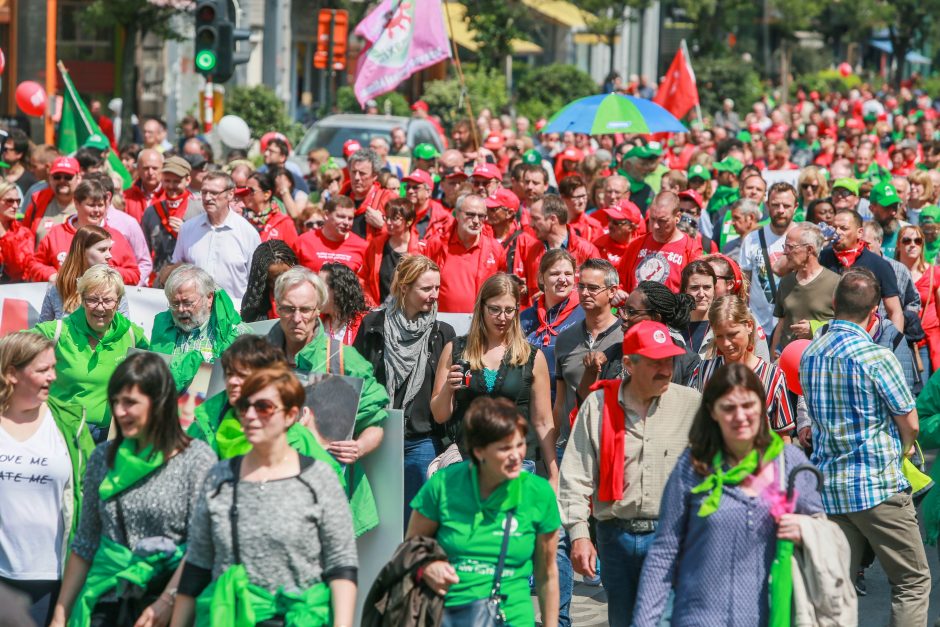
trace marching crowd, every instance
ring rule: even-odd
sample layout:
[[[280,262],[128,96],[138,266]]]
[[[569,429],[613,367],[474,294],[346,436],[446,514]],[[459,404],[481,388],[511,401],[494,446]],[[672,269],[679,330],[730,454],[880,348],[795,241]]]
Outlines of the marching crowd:
[[[135,180],[125,191],[107,164],[109,140],[95,134],[72,156],[13,131],[3,135],[4,178],[0,183],[0,258],[3,283],[47,282],[38,325],[0,338],[0,593],[23,593],[32,622],[42,626],[353,625],[357,597],[366,597],[363,625],[533,625],[535,595],[542,626],[569,625],[574,572],[606,590],[609,625],[858,625],[857,596],[866,594],[865,571],[877,557],[891,584],[891,625],[926,626],[932,582],[925,547],[938,539],[940,504],[923,453],[940,444],[940,259],[940,103],[907,86],[899,92],[799,93],[795,103],[758,102],[741,114],[729,100],[711,120],[670,137],[544,133],[544,122],[491,114],[457,122],[442,144],[407,146],[404,132],[346,141],[342,160],[319,149],[297,156],[286,136],[272,130],[261,138],[259,156],[230,149],[222,159],[191,123],[176,146],[159,120],[146,120],[145,145],[124,146],[119,154]],[[404,458],[403,475],[404,541],[376,581],[359,581],[356,538],[384,524],[361,460],[381,448],[389,409],[404,413]],[[304,388],[311,373],[353,376],[363,384],[350,431],[332,436],[320,429]],[[147,334],[134,322],[126,291],[135,285],[161,288],[168,302]],[[201,365],[220,362],[225,390],[181,415]],[[461,335],[440,314],[469,314],[469,329]]]

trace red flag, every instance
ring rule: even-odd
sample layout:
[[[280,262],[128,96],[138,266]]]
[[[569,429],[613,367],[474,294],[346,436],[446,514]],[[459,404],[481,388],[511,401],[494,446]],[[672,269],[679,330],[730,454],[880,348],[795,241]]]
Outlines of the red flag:
[[[681,120],[691,109],[699,103],[699,98],[695,78],[684,51],[685,46],[680,46],[659,88],[653,101],[661,106]]]

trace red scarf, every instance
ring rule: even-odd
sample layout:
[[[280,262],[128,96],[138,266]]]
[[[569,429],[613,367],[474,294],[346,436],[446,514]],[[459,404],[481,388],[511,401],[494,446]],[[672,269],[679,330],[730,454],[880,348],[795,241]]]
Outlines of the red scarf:
[[[598,500],[602,502],[612,502],[622,500],[624,491],[624,478],[626,417],[619,403],[619,392],[622,380],[601,380],[590,387],[592,391],[603,390],[604,400],[601,425],[599,434],[600,444]]]
[[[859,241],[856,248],[841,251],[834,248],[832,249],[837,259],[844,268],[851,268],[862,253],[867,247],[867,243],[863,241]]]
[[[178,233],[171,228],[169,221],[169,217],[177,217],[182,219],[186,212],[191,194],[188,190],[184,190],[183,194],[174,199],[168,197],[163,201],[156,203],[154,207],[164,229],[175,239],[178,237]],[[166,211],[167,206],[171,211]]]
[[[539,325],[535,332],[537,336],[545,333],[542,342],[543,346],[548,346],[551,342],[551,336],[557,336],[559,332],[555,329],[562,324],[573,312],[578,306],[580,302],[568,295],[564,305],[552,322],[548,322],[544,295],[536,301],[537,314]]]

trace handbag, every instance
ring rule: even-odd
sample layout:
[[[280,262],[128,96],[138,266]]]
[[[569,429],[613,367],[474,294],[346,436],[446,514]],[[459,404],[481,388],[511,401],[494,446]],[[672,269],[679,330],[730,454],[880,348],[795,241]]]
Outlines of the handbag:
[[[504,596],[500,594],[502,572],[508,547],[511,525],[515,510],[509,510],[505,516],[504,534],[496,568],[494,572],[494,580],[490,594],[487,598],[476,600],[471,603],[450,607],[445,607],[441,627],[502,627],[506,625],[505,618],[500,608],[500,603]]]

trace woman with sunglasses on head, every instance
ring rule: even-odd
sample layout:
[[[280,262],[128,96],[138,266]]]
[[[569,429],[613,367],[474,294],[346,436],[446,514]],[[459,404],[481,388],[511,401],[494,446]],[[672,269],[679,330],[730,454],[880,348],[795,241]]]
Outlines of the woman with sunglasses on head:
[[[240,608],[239,618],[250,617],[253,625],[353,626],[358,563],[352,520],[345,493],[331,466],[300,454],[288,443],[288,432],[299,420],[305,396],[303,386],[288,369],[275,367],[258,370],[244,379],[236,408],[250,451],[215,465],[197,492],[185,562],[171,624],[175,627],[198,625],[235,625],[234,608]]]
[[[535,461],[542,460],[551,483],[557,487],[558,471],[555,446],[557,434],[552,415],[549,374],[545,358],[541,351],[534,350],[524,337],[519,319],[520,284],[505,273],[498,273],[484,282],[477,297],[468,334],[456,338],[445,347],[438,364],[431,401],[431,408],[435,421],[450,426],[454,442],[460,442],[459,426],[471,402],[478,397],[506,398],[514,402],[531,427],[526,438],[526,456],[523,465],[525,470],[535,471]],[[470,452],[462,451],[465,458]]]
[[[421,249],[417,234],[412,230],[415,220],[415,208],[413,203],[405,198],[395,198],[388,201],[385,207],[386,231],[371,238],[365,253],[363,264],[358,273],[364,287],[365,296],[374,303],[383,304],[389,296],[396,269],[403,256],[420,254]]]
[[[894,257],[909,269],[921,300],[920,321],[926,337],[917,345],[924,368],[924,380],[940,365],[940,323],[938,297],[940,297],[940,267],[927,262],[925,255],[925,237],[920,227],[908,225],[901,228],[898,237],[898,243]]]
[[[18,282],[27,280],[26,273],[26,267],[30,254],[35,250],[35,234],[17,219],[17,214],[21,205],[20,194],[16,185],[3,180],[0,184],[0,283]]]
[[[81,514],[51,626],[60,627],[159,625],[165,625],[171,616],[180,576],[179,565],[190,539],[190,520],[200,486],[216,459],[206,444],[191,440],[180,427],[174,381],[162,357],[151,353],[136,353],[119,364],[107,385],[107,395],[118,430],[114,440],[97,446],[88,461]]]
[[[34,330],[52,340],[55,345],[57,378],[50,389],[49,405],[55,410],[69,414],[76,423],[86,422],[97,444],[107,439],[111,420],[105,385],[131,348],[150,348],[143,330],[118,311],[119,304],[124,295],[124,284],[118,271],[102,264],[90,267],[78,281],[79,307],[63,319],[39,323]]]
[[[54,414],[46,404],[51,383],[55,380],[55,356],[53,342],[37,334],[21,331],[0,338],[0,476],[5,477],[0,492],[0,582],[29,597],[29,616],[39,625],[48,625],[56,602],[69,543],[77,522],[81,501],[81,485],[87,458],[94,446],[87,428]]]
[[[297,233],[293,220],[286,214],[281,212],[276,199],[276,181],[274,173],[256,171],[247,178],[243,200],[245,207],[243,215],[255,228],[259,234],[262,242],[276,239],[284,241],[288,245],[292,247],[297,238]]]
[[[113,242],[109,233],[101,227],[89,225],[78,229],[72,242],[67,255],[54,282],[50,283],[43,301],[39,321],[44,322],[63,318],[77,309],[80,303],[77,287],[78,280],[90,267],[100,264],[107,264],[111,257],[111,249]],[[119,312],[128,317],[129,311],[126,296],[123,296],[119,306]]]
[[[248,323],[278,318],[273,287],[277,278],[286,271],[298,264],[296,254],[284,241],[273,239],[261,243],[253,252],[246,290],[241,305],[242,322]]]

